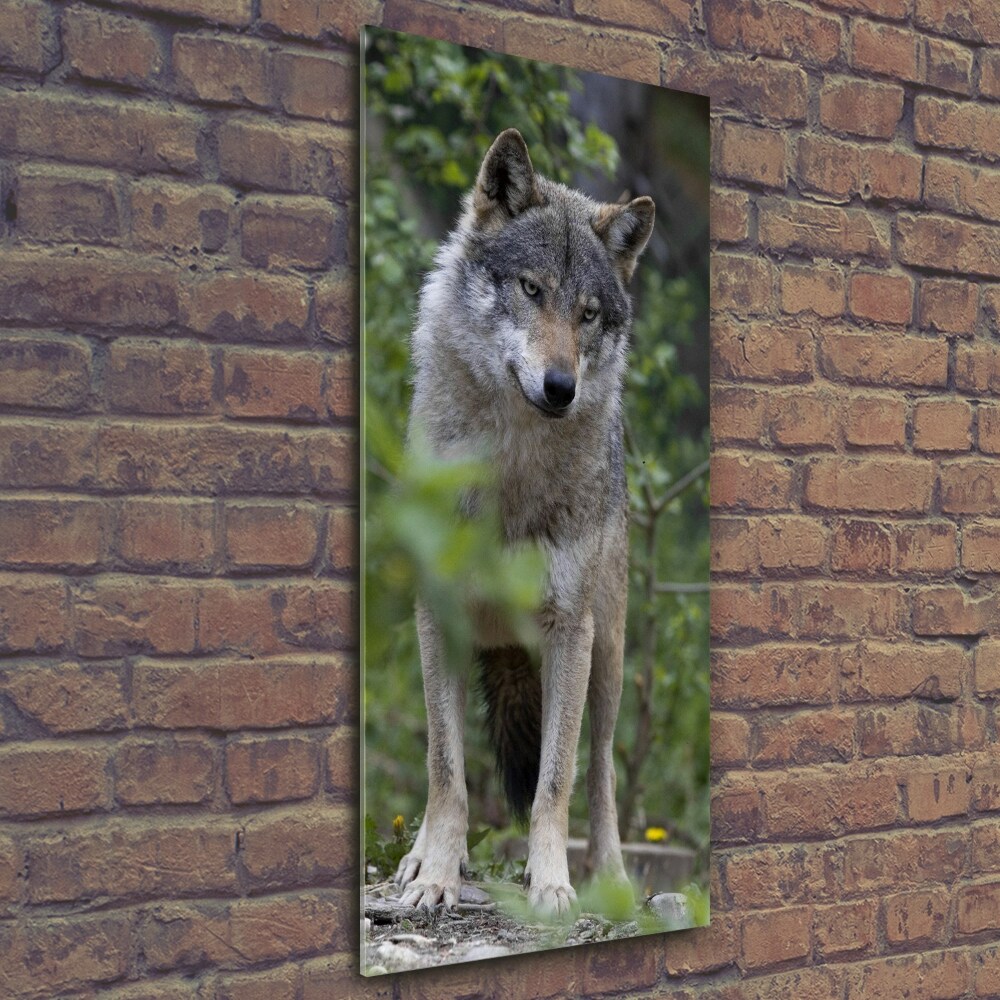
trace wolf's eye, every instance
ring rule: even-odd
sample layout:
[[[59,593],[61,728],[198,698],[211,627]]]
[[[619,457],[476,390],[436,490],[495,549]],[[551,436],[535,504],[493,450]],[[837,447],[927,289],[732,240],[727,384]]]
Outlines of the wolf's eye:
[[[594,308],[587,308],[583,314],[583,318],[587,323],[591,322],[595,320],[598,314],[598,309]]]
[[[522,288],[526,295],[530,297],[536,297],[540,291],[540,286],[536,283],[526,278],[521,278],[521,284]]]

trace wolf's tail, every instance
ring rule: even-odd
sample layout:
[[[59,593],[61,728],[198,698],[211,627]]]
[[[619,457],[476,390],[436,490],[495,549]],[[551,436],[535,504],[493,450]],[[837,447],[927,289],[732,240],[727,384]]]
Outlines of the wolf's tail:
[[[496,765],[510,810],[517,822],[524,824],[529,819],[538,779],[541,748],[541,717],[542,695],[539,673],[525,649],[517,645],[479,651],[480,685],[485,703],[488,734],[496,759]]]

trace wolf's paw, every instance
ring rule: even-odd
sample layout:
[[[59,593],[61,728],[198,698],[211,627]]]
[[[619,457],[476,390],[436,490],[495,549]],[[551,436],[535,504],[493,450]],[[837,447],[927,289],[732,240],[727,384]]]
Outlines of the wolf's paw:
[[[432,855],[422,859],[416,852],[412,852],[402,858],[394,880],[402,891],[400,901],[404,905],[431,909],[442,903],[449,909],[456,907],[460,895],[464,870],[464,860]]]
[[[557,884],[536,884],[533,879],[529,887],[528,896],[529,902],[534,911],[543,917],[550,919],[559,919],[571,914],[577,907],[577,894],[569,883]]]

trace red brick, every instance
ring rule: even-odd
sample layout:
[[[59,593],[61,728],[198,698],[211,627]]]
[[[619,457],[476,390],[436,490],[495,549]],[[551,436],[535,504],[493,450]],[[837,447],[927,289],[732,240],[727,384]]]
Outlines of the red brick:
[[[712,519],[710,530],[710,555],[711,569],[713,573],[744,573],[756,571],[759,564],[756,532],[752,531],[752,524],[747,518],[721,518],[717,517]]]
[[[838,522],[832,536],[831,566],[833,570],[860,573],[868,575],[880,575],[888,572],[892,562],[892,535],[887,525],[867,520],[845,520]]]
[[[849,299],[851,313],[859,319],[892,325],[908,325],[912,318],[913,296],[913,281],[908,275],[856,271],[850,276]]]
[[[781,269],[781,311],[794,314],[809,312],[827,318],[841,316],[845,306],[845,287],[844,276],[839,269],[831,267],[801,267],[789,264]]]
[[[229,118],[219,127],[218,138],[219,169],[221,178],[240,187],[325,196],[341,201],[356,193],[357,187],[354,143],[348,131],[317,123],[274,123]]]
[[[172,53],[175,81],[179,93],[191,99],[202,101],[268,107],[275,103],[270,55],[267,44],[255,40],[218,36],[176,34],[173,39]]]
[[[225,755],[226,783],[231,802],[237,804],[284,801],[311,797],[318,789],[319,761],[319,746],[313,741],[301,738],[243,740],[228,744]]]
[[[991,594],[982,595],[978,591],[969,594],[957,587],[943,587],[918,591],[913,596],[913,630],[916,635],[961,635],[972,636],[988,634],[994,625],[998,608],[997,598]]]
[[[278,51],[274,57],[275,88],[279,104],[288,114],[330,121],[349,122],[355,118],[357,66],[342,58],[297,51]]]
[[[803,497],[805,504],[823,509],[862,510],[908,513],[925,513],[930,506],[935,470],[932,463],[907,459],[869,459],[859,460],[831,457],[818,459],[806,466]]]
[[[327,530],[328,556],[330,568],[337,572],[349,572],[355,570],[358,565],[359,534],[358,513],[354,509],[336,508],[330,511]]]
[[[803,637],[850,640],[863,636],[893,635],[899,632],[905,608],[903,596],[896,587],[873,586],[850,583],[826,583],[810,582],[801,584],[798,593],[801,608],[799,634]]]
[[[966,831],[946,829],[940,831],[898,832],[848,840],[844,849],[844,889],[849,893],[864,893],[868,895],[884,890],[896,893],[901,887],[923,885],[928,883],[949,884],[965,870],[969,851],[969,840]]]
[[[978,287],[972,283],[956,280],[925,278],[920,283],[919,308],[919,325],[923,328],[949,333],[972,334],[976,324],[978,300]]]
[[[938,157],[929,157],[925,173],[925,188],[924,201],[929,207],[948,212],[976,217],[991,221],[1000,221],[1000,171],[953,161]]]
[[[187,256],[193,252],[213,253],[224,248],[229,237],[234,196],[226,188],[214,185],[191,185],[146,178],[133,185],[130,195],[132,234],[134,244],[140,248]]]
[[[129,6],[150,11],[206,20],[212,23],[224,24],[236,27],[243,27],[250,23],[252,16],[250,0],[129,0]]]
[[[792,847],[775,845],[759,845],[732,851],[724,862],[726,886],[735,907],[742,908],[775,907],[790,903],[817,902],[836,898],[840,868],[838,856],[829,846],[806,844]]]
[[[990,345],[967,345],[961,343],[957,346],[955,368],[955,382],[958,388],[966,392],[1000,394],[1000,351]]]
[[[75,647],[78,654],[87,657],[103,657],[125,655],[146,651],[162,653],[188,653],[193,651],[195,641],[196,589],[186,582],[171,582],[106,573],[80,584],[74,596]]]
[[[842,202],[849,201],[853,193],[860,190],[861,153],[858,147],[831,139],[809,135],[802,135],[797,143],[797,176],[801,189],[816,191]]]
[[[17,230],[19,234],[47,241],[57,240],[92,243],[115,243],[122,232],[119,208],[113,174],[80,170],[70,172],[60,169],[25,167],[18,173],[17,196]]]
[[[714,588],[711,612],[711,635],[721,640],[734,641],[760,637],[780,638],[793,634],[798,605],[798,595],[791,585],[734,585],[721,584]]]
[[[188,413],[197,414],[208,412],[213,408],[212,391],[214,375],[209,350],[202,344],[172,340],[167,343],[145,339],[120,338],[111,343],[107,376],[108,407],[114,412],[177,415]]]
[[[790,465],[768,459],[750,458],[741,455],[721,454],[713,457],[711,477],[712,506],[731,507],[741,506],[770,510],[790,507],[793,477]]]
[[[1000,881],[963,886],[958,892],[957,928],[960,934],[972,934],[988,930],[1000,930]]]
[[[315,656],[297,659],[213,660],[193,662],[140,660],[135,666],[133,701],[137,723],[156,728],[209,728],[227,730],[246,728],[268,728],[331,722],[340,712],[349,695],[346,689],[348,670],[341,657]]]
[[[0,110],[0,133],[5,135],[6,152],[64,159],[73,162],[146,172],[192,173],[199,169],[198,142],[202,124],[201,117],[189,111],[174,111],[160,105],[99,98],[92,94],[82,97],[44,91],[8,91]]]
[[[739,387],[717,386],[711,389],[712,437],[714,442],[736,441],[760,444],[767,436],[768,408],[767,393]]]
[[[820,119],[823,125],[833,131],[872,138],[892,138],[903,112],[903,89],[898,86],[845,78],[830,77],[824,80],[820,93]]]
[[[765,320],[749,324],[738,324],[724,319],[716,323],[712,339],[713,375],[740,380],[772,380],[786,382],[809,380],[813,367],[813,342],[809,331]]]
[[[978,812],[987,812],[1000,810],[1000,767],[990,759],[985,764],[977,765],[969,778],[973,805]]]
[[[873,199],[919,203],[921,198],[923,174],[923,158],[919,155],[889,146],[864,146],[861,150],[861,195],[866,200]]]
[[[225,524],[226,554],[233,566],[243,568],[303,568],[311,565],[315,557],[319,536],[317,511],[313,508],[283,502],[279,504],[243,504],[227,506]]]
[[[104,505],[99,501],[13,499],[0,501],[0,562],[9,565],[49,567],[91,567],[100,562],[104,551],[105,526]]]
[[[391,3],[383,13],[379,7],[379,16],[383,18],[384,27],[432,37],[461,44],[497,49],[503,37],[503,21],[494,13],[481,10],[463,10],[463,17],[454,18],[454,9],[440,0],[410,0],[402,5]],[[539,9],[540,4],[529,1],[518,5]],[[354,4],[369,2],[371,0],[353,0]],[[603,10],[608,13],[606,4]]]
[[[914,136],[916,143],[975,155],[990,160],[1000,160],[1000,109],[967,101],[962,102],[921,94],[914,99]]]
[[[771,427],[773,438],[779,446],[789,448],[835,446],[839,437],[839,409],[833,397],[825,393],[818,393],[814,395],[791,394],[780,401],[775,400],[773,407],[774,416]]]
[[[356,791],[358,783],[359,765],[359,732],[354,726],[341,725],[326,739],[325,746],[326,791],[351,795]]]
[[[92,665],[69,661],[51,665],[17,664],[0,675],[4,694],[21,713],[39,723],[52,733],[67,733],[110,730],[125,728],[128,717],[121,667],[112,664]]]
[[[756,969],[778,964],[792,959],[805,957],[810,952],[810,924],[811,908],[803,906],[748,914],[744,916],[742,926],[742,955],[747,968]]]
[[[70,628],[69,606],[66,585],[59,577],[20,573],[0,573],[0,651],[7,653],[16,652],[53,652],[67,645]]]
[[[131,497],[122,502],[119,517],[118,552],[128,563],[143,568],[164,568],[175,566],[187,572],[204,572],[211,568],[214,550],[213,530],[214,520],[214,505],[209,501],[196,501]]]
[[[341,804],[320,807],[277,809],[249,818],[244,827],[241,856],[250,884],[257,888],[290,888],[314,885],[319,880],[341,875],[353,867],[349,852],[344,852],[343,845],[353,833],[354,823],[351,811]]]
[[[746,764],[749,752],[750,727],[748,722],[739,715],[725,713],[713,712],[710,722],[711,763],[713,767],[732,767]]]
[[[861,900],[847,903],[816,907],[813,914],[813,930],[818,953],[824,958],[862,953],[872,949],[876,941],[877,902],[873,900]]]
[[[33,997],[53,996],[72,990],[88,989],[94,984],[110,983],[124,977],[129,966],[131,950],[130,942],[133,926],[131,914],[120,912],[112,915],[61,917],[48,916],[40,919],[5,923],[0,929],[0,951],[4,954],[7,967],[5,988],[12,996]]]
[[[742,191],[721,189],[713,187],[710,196],[711,239],[719,241],[736,243],[744,240],[748,237],[749,217],[749,195]]]
[[[106,750],[34,743],[0,749],[0,815],[18,817],[33,817],[108,809],[111,803],[110,782],[107,773],[108,756]]]
[[[903,20],[908,16],[910,7],[910,0],[824,0],[824,5],[835,9],[868,14],[895,20]]]
[[[319,0],[306,6],[287,3],[283,0],[261,0],[260,20],[286,34],[315,39],[331,36],[353,42],[357,41],[360,25],[380,25],[382,20],[383,8],[382,0]]]
[[[0,11],[0,67],[37,74],[45,73],[59,62],[59,41],[54,12],[47,4],[33,0],[13,0]]]
[[[890,256],[890,237],[885,220],[874,217],[861,210],[814,204],[804,201],[783,201],[779,199],[765,199],[758,203],[759,221],[759,239],[762,246],[773,251],[793,251],[813,256],[827,256],[844,261],[860,256],[875,262],[887,262]]]
[[[983,322],[987,331],[994,336],[1000,335],[1000,286],[986,285],[982,289],[983,311]]]
[[[854,714],[840,710],[827,710],[811,711],[805,710],[786,715],[769,717],[759,721],[755,727],[753,762],[756,766],[788,764],[805,764],[848,760],[853,752]]]
[[[977,644],[975,652],[975,688],[978,695],[987,697],[1000,695],[1000,640],[992,639],[983,639]]]
[[[734,122],[721,121],[718,125],[713,144],[716,154],[716,169],[722,176],[767,187],[785,188],[787,174],[786,164],[787,154],[786,140],[782,134],[771,129],[758,128]]]
[[[957,951],[943,951],[884,959],[876,959],[863,964],[857,964],[848,973],[848,996],[853,1000],[870,997],[901,997],[907,995],[952,1000],[966,995],[970,978],[970,962],[968,954]]]
[[[734,108],[778,122],[805,122],[808,110],[808,78],[803,68],[784,62],[765,59],[748,60],[743,56],[708,52],[702,48],[674,46],[666,53],[660,82],[663,86],[710,95],[714,109]]]
[[[920,61],[920,36],[915,32],[893,26],[862,20],[854,22],[851,35],[850,62],[853,68],[888,76],[904,81],[915,82],[922,80]]]
[[[941,890],[922,890],[895,894],[885,898],[884,903],[886,931],[887,940],[892,944],[932,946],[947,943],[947,924],[951,893]]]
[[[830,702],[837,657],[833,649],[781,644],[773,646],[761,645],[745,650],[715,650],[712,660],[712,703],[721,707],[753,707],[798,704],[822,704]]]
[[[1000,406],[979,405],[978,410],[978,437],[977,448],[984,453],[993,455],[1000,454]]]
[[[908,771],[903,780],[907,790],[908,814],[914,822],[930,822],[947,817],[965,815],[968,811],[971,798],[970,772],[964,768],[953,769]]]
[[[186,289],[181,311],[183,322],[192,330],[218,339],[238,341],[286,341],[303,339],[308,321],[308,288],[299,277],[264,274],[243,274],[220,272],[202,278]]]
[[[74,71],[85,78],[137,87],[153,86],[162,72],[165,62],[159,39],[150,25],[136,18],[122,17],[104,11],[78,7],[70,7],[64,11],[62,22],[65,56]]]
[[[340,352],[333,355],[325,366],[323,379],[324,383],[324,397],[328,413],[335,419],[352,421],[358,417],[359,411],[358,405],[359,379],[357,360],[353,353]]]
[[[76,409],[84,405],[88,397],[92,359],[91,347],[83,338],[6,332],[0,339],[0,363],[4,376],[0,383],[0,405],[35,408]]]
[[[711,819],[713,838],[718,842],[743,842],[755,840],[759,834],[761,821],[761,797],[755,789],[717,787],[712,790],[711,805]]]
[[[347,271],[332,269],[330,272],[317,279],[315,291],[316,315],[317,324],[323,336],[337,344],[344,345],[355,345],[357,341],[358,319],[358,282],[356,276]]]
[[[212,1000],[297,1000],[300,975],[297,965],[287,964],[273,969],[223,975],[215,978],[212,983]]]
[[[247,200],[243,205],[241,243],[243,259],[259,267],[284,268],[292,267],[315,270],[324,268],[330,261],[333,254],[336,216],[333,208],[327,200],[315,198],[257,197]]]
[[[996,100],[1000,99],[1000,51],[979,49],[980,67],[979,90],[980,95]]]
[[[827,64],[838,58],[840,45],[840,23],[837,18],[784,3],[769,3],[756,0],[746,3],[735,0],[722,0],[711,5],[706,11],[709,36],[714,46],[776,57],[807,64]]]
[[[921,27],[943,34],[979,43],[1000,43],[1000,14],[990,0],[960,0],[956,3],[951,0],[916,0],[915,21]]]
[[[845,402],[843,408],[843,424],[845,439],[848,444],[861,447],[876,447],[901,448],[905,443],[906,415],[906,405],[904,400],[893,396],[851,396]]]
[[[903,756],[927,753],[942,753],[952,746],[955,736],[955,716],[949,707],[906,703],[896,706],[885,706],[860,712],[858,716],[858,749],[864,757]]]
[[[289,420],[319,421],[326,416],[323,392],[324,358],[313,354],[234,348],[223,353],[223,374],[225,411],[232,416],[275,418]]]
[[[930,86],[966,95],[971,94],[974,57],[972,49],[936,38],[923,39],[925,64],[924,79]]]
[[[815,570],[821,567],[825,559],[827,534],[824,526],[811,518],[791,517],[760,518],[755,525],[761,565],[765,569],[782,571],[793,570]]]
[[[901,572],[932,573],[943,574],[957,567],[957,532],[954,523],[945,521],[899,525],[896,530],[896,569]]]
[[[963,528],[962,549],[962,564],[965,569],[977,573],[1000,573],[1000,523],[996,522],[967,523]]]
[[[114,759],[115,781],[115,797],[122,805],[168,805],[200,803],[211,797],[215,787],[215,755],[211,745],[202,740],[171,739],[163,741],[124,742],[118,746]]]
[[[841,698],[852,701],[904,698],[919,692],[922,697],[939,701],[958,698],[962,679],[968,672],[968,656],[962,648],[946,644],[882,643],[867,641],[840,656],[839,663]]]
[[[918,451],[968,451],[971,447],[972,410],[967,402],[960,400],[921,400],[915,404],[913,413],[914,449]]]
[[[944,387],[947,383],[948,345],[943,341],[891,334],[844,333],[830,332],[819,336],[819,349],[822,368],[829,378],[883,387],[888,385],[907,386]]]
[[[940,471],[941,497],[941,509],[946,513],[973,513],[996,514],[1000,508],[1000,469],[988,461],[959,461],[942,465]]]
[[[1000,994],[1000,946],[994,945],[975,950],[972,957],[975,982],[975,996],[983,998],[993,997]]]
[[[203,818],[196,824],[185,822],[152,825],[136,821],[107,823],[99,828],[34,838],[29,843],[31,866],[28,888],[29,900],[34,903],[67,902],[95,896],[116,899],[235,891],[236,885],[234,838],[226,821],[206,822]]]

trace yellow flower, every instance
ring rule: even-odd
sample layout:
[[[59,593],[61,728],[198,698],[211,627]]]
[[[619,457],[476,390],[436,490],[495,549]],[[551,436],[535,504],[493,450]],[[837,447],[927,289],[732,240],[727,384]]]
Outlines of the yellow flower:
[[[405,822],[402,815],[397,815],[393,822],[393,831],[395,836],[399,837],[403,835],[405,828]]]
[[[654,842],[663,842],[667,840],[669,835],[667,830],[661,827],[648,827],[645,832],[645,837],[647,841]]]

